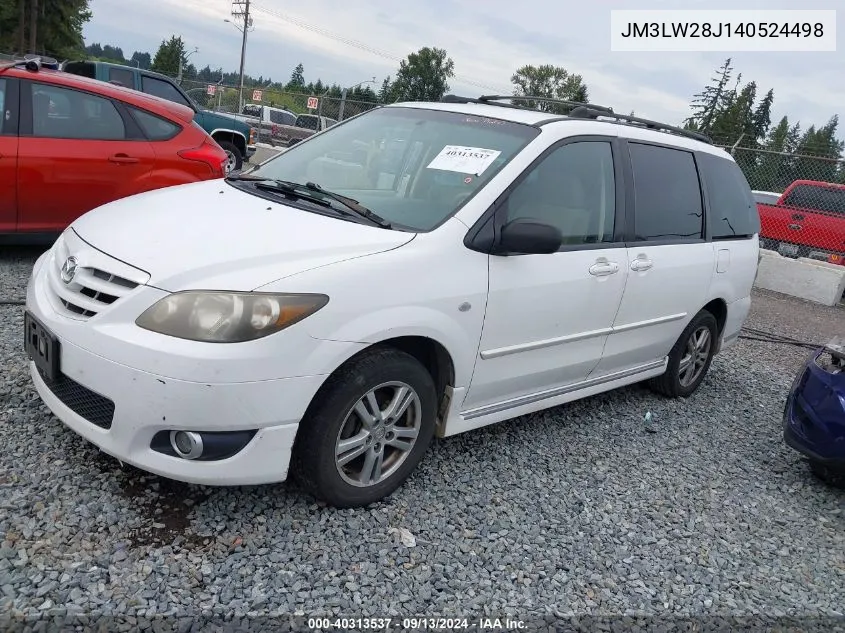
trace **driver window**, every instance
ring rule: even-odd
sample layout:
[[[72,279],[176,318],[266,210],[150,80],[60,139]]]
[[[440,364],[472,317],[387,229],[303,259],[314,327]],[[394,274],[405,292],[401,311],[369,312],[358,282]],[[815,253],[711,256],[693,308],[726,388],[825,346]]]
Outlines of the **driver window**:
[[[577,245],[608,242],[612,242],[615,222],[615,183],[612,150],[609,141],[580,141],[561,146],[545,157],[510,194],[507,204],[507,222],[516,219],[533,219],[556,227],[561,231],[564,245]]]

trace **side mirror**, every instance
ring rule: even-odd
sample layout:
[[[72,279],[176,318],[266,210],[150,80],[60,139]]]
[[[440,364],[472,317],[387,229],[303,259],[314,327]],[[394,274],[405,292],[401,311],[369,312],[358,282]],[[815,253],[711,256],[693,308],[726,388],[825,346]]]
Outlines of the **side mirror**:
[[[549,254],[557,252],[561,247],[563,240],[560,230],[553,226],[530,219],[517,219],[505,224],[502,228],[499,240],[495,250],[495,254]]]

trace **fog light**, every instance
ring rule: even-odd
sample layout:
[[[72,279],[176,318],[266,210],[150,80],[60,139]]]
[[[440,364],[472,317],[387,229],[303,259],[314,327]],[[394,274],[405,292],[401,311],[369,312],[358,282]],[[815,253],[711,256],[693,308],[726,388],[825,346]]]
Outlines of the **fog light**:
[[[196,459],[202,455],[203,449],[203,442],[202,438],[198,433],[181,431],[170,431],[170,444],[174,451],[182,458],[191,460]]]

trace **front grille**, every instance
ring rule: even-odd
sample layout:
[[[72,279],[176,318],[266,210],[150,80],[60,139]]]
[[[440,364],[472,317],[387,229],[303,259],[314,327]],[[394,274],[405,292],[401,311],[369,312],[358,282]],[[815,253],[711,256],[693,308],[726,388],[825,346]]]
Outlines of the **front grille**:
[[[71,316],[90,318],[136,288],[138,284],[130,280],[97,268],[80,266],[69,284],[61,279],[61,267],[65,260],[61,257],[56,257],[47,272],[49,290]]]
[[[69,408],[82,418],[99,427],[106,430],[110,429],[113,419],[115,406],[113,401],[96,393],[65,375],[60,373],[54,380],[48,380],[43,373],[39,370],[42,379],[53,394]]]

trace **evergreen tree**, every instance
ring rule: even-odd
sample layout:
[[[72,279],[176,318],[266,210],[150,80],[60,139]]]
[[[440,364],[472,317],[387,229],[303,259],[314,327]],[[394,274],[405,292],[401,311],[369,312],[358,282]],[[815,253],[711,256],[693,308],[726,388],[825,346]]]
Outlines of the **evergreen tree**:
[[[731,57],[727,59],[718,71],[716,76],[711,79],[711,85],[706,86],[702,92],[694,95],[691,106],[692,114],[687,121],[696,124],[698,130],[706,134],[710,134],[712,124],[717,115],[728,105],[732,96],[731,92],[727,87],[733,71],[731,64]]]

